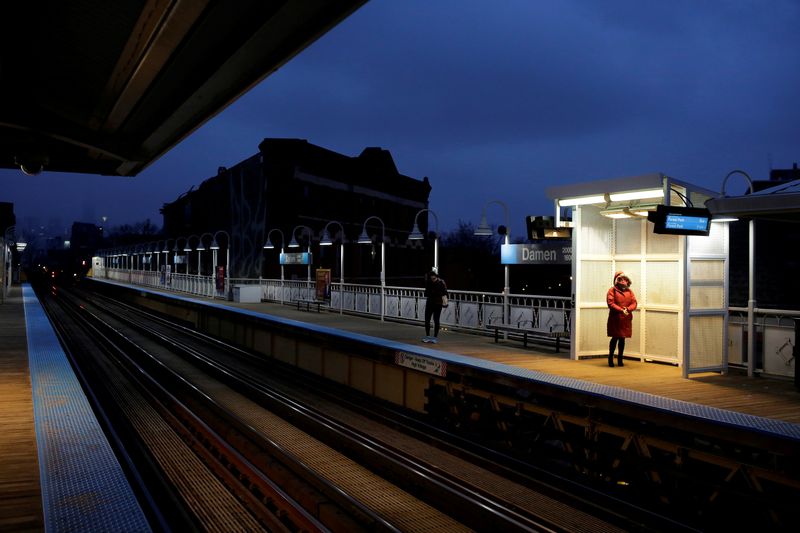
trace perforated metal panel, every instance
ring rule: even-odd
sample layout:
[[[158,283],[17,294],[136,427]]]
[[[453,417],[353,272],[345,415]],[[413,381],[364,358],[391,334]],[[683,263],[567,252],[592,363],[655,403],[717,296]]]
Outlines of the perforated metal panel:
[[[647,281],[645,297],[648,304],[659,306],[674,306],[676,314],[680,303],[680,292],[681,282],[679,264],[678,260],[665,260],[663,261],[647,261],[646,266],[646,277]]]
[[[579,297],[582,305],[592,303],[603,305],[606,303],[606,294],[613,281],[613,263],[609,260],[585,260],[579,264],[581,280]]]
[[[614,237],[615,251],[617,255],[636,255],[641,254],[642,248],[641,238],[642,226],[642,220],[638,219],[621,219],[616,221],[616,225]]]
[[[606,334],[606,328],[608,313],[608,308],[595,308],[593,309],[583,309],[581,313],[581,326],[578,333],[578,338],[580,349],[579,355],[593,354],[598,352],[602,353],[608,350],[608,338]]]
[[[582,248],[582,253],[587,256],[597,255],[604,256],[609,256],[612,251],[612,240],[613,220],[604,216],[600,215],[600,210],[592,206],[580,206],[581,230],[580,240]]]
[[[679,254],[682,237],[675,238],[677,237],[670,235],[657,234],[653,233],[653,223],[648,223],[646,242],[646,251],[649,256],[662,254],[671,255],[675,255]]]
[[[711,223],[710,235],[706,237],[689,237],[687,245],[689,258],[687,273],[689,287],[687,307],[688,348],[686,372],[713,370],[724,370],[727,364],[726,357],[727,286],[728,228],[726,224]]]
[[[721,333],[724,323],[724,316],[692,316],[690,319],[690,368],[707,368],[717,366],[721,364],[723,357],[723,337]]]
[[[646,311],[646,331],[645,331],[646,343],[644,353],[651,356],[656,356],[660,358],[673,358],[677,360],[679,352],[679,316],[677,312]]]

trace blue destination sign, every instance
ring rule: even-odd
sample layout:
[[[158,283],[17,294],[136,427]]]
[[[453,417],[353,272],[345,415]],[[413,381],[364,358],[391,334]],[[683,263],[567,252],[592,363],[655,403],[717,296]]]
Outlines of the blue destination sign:
[[[553,265],[560,264],[571,264],[572,258],[572,246],[571,241],[552,241],[547,242],[528,244],[510,244],[501,246],[501,264],[515,265],[522,264],[540,265],[545,264]]]
[[[708,227],[708,217],[694,216],[668,213],[666,216],[664,227],[667,229],[685,230],[698,231],[707,231]]]
[[[281,253],[279,257],[279,261],[281,265],[308,265],[312,264],[312,253]]]

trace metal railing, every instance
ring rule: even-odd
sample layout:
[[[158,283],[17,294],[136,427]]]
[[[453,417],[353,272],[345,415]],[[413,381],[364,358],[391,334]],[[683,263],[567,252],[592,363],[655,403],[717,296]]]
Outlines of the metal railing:
[[[443,325],[466,330],[485,330],[486,326],[499,323],[505,323],[544,332],[559,331],[569,331],[572,314],[570,298],[533,295],[509,295],[509,316],[507,321],[503,313],[503,293],[464,291],[448,289],[450,306],[442,310],[441,321]],[[232,295],[217,291],[214,277],[189,274],[166,274],[153,271],[107,268],[94,271],[95,277],[203,296],[229,299]],[[379,317],[381,313],[381,287],[376,285],[334,283],[330,285],[330,310],[345,313]],[[230,278],[228,285],[231,289],[236,286],[258,284],[261,288],[261,299],[268,302],[289,303],[302,299],[314,299],[316,295],[316,286],[306,280],[289,280],[238,278]],[[426,302],[423,288],[386,286],[385,291],[385,318],[402,321],[419,322],[423,321]]]
[[[509,317],[504,316],[503,293],[449,290],[450,305],[442,311],[441,320],[443,325],[463,330],[485,331],[487,326],[500,323],[545,332],[571,331],[572,309],[570,298],[550,296],[509,294]],[[316,295],[315,284],[306,280],[291,280],[236,278],[227,280],[228,291],[217,291],[214,276],[186,274],[163,274],[155,271],[107,268],[98,268],[94,273],[95,277],[187,293],[204,297],[230,299],[233,286],[260,284],[262,300],[267,302],[290,303],[300,299],[314,299]],[[756,368],[759,373],[790,377],[795,373],[794,347],[797,341],[795,337],[795,320],[800,320],[800,311],[763,309],[756,310]],[[330,310],[344,313],[378,317],[381,313],[381,289],[380,285],[340,284],[335,282],[330,285]],[[385,292],[385,318],[420,323],[424,318],[425,302],[424,289],[387,286]],[[728,321],[728,363],[734,367],[747,365],[747,308],[730,307]]]

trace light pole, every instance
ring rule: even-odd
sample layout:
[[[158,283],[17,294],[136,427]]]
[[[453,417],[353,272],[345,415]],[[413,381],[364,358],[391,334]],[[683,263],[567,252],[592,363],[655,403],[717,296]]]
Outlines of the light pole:
[[[307,251],[309,255],[309,259],[307,267],[307,289],[310,293],[311,283],[311,252],[310,248],[312,236],[312,230],[308,226],[302,225],[298,225],[291,231],[292,238],[288,245],[289,248],[294,248],[299,247],[299,245],[295,238],[295,234],[297,229],[302,229],[308,233],[308,244]],[[311,295],[309,294],[306,296],[310,299]]]
[[[16,229],[15,224],[5,229],[3,237],[3,262],[2,295],[3,302],[8,294],[8,290],[10,287],[10,276],[8,275],[9,253],[9,241],[14,234]]]
[[[370,216],[364,221],[362,234],[359,236],[358,243],[361,244],[372,244],[372,240],[367,233],[366,227],[368,222],[372,219],[375,219],[380,222],[382,231],[381,236],[381,271],[380,275],[381,289],[381,321],[384,321],[385,309],[385,225],[382,219],[377,216]]]
[[[231,273],[230,260],[230,255],[231,239],[229,234],[224,230],[220,230],[214,233],[211,248],[214,252],[213,261],[216,268],[216,261],[217,257],[216,252],[219,248],[217,237],[220,234],[224,234],[227,240],[226,249],[226,263],[224,271],[224,290],[226,297],[229,293],[229,282]]]
[[[434,265],[433,269],[438,273],[438,269],[439,265],[438,260],[438,244],[439,236],[438,217],[434,211],[426,208],[417,212],[411,234],[408,236],[409,240],[421,240],[426,237],[419,231],[418,221],[419,215],[424,212],[428,212],[433,215],[436,224],[436,228],[434,234]]]
[[[211,237],[213,242],[213,236],[207,232],[202,234],[199,238],[199,244],[197,249],[199,253],[200,252],[207,250],[202,239],[207,236]],[[202,263],[201,262],[201,255],[202,254],[198,253],[198,275],[201,275],[202,268],[201,267]]]
[[[164,245],[162,249],[162,254],[163,252],[165,258],[164,261],[165,268],[164,277],[164,285],[168,285],[168,282],[171,278],[171,272],[167,272],[170,270],[169,265],[169,241],[174,239],[164,239]]]
[[[343,225],[337,221],[329,221],[326,225],[323,231],[322,238],[320,242],[320,246],[329,246],[333,244],[333,242],[328,231],[328,227],[332,224],[338,225],[341,231],[340,248],[340,291],[339,289],[340,297],[340,314],[343,314],[344,286],[344,249],[345,235]]]
[[[751,217],[749,221],[748,282],[748,320],[747,324],[748,332],[748,377],[754,376],[756,354],[754,353],[755,349],[755,330],[754,319],[756,303],[755,296],[755,220]],[[752,195],[754,191],[753,182],[750,176],[746,172],[739,170],[733,170],[727,174],[722,183],[721,192],[722,197],[726,196],[725,186],[729,178],[735,174],[741,174],[748,182],[750,194]]]
[[[285,242],[285,238],[283,233],[280,229],[274,228],[269,231],[267,235],[267,239],[263,247],[265,249],[274,249],[274,245],[271,240],[270,237],[273,232],[278,232],[281,237],[281,246],[279,260],[280,264],[281,280],[280,301],[282,305],[284,301],[284,262],[283,264],[284,251],[283,247]]]
[[[480,223],[473,235],[480,236],[493,236],[493,231],[487,222],[486,213],[486,208],[491,204],[499,204],[504,210],[505,214],[504,241],[506,245],[510,244],[509,214],[509,210],[506,204],[498,200],[490,200],[484,206]],[[504,291],[503,289],[504,324],[510,324],[509,299],[510,286],[509,267],[507,263],[504,267]]]

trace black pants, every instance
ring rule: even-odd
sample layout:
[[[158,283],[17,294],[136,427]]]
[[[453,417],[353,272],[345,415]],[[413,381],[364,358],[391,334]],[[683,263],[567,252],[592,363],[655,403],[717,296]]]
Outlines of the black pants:
[[[612,337],[609,344],[609,362],[612,361],[615,349],[619,346],[618,355],[618,361],[621,362],[623,357],[625,346],[625,337]]]
[[[442,309],[442,306],[427,302],[425,309],[425,326],[426,336],[430,336],[430,326],[431,318],[433,318],[434,326],[434,337],[437,337],[440,327],[440,317]]]

